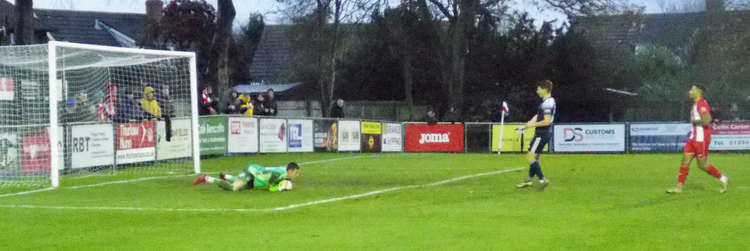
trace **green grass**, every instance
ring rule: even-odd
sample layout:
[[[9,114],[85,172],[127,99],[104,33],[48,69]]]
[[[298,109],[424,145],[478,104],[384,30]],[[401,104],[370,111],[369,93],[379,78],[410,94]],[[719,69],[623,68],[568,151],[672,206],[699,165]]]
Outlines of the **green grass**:
[[[0,199],[0,242],[3,250],[91,250],[95,249],[194,250],[266,249],[277,250],[651,250],[750,250],[747,234],[750,223],[750,171],[747,166],[750,156],[738,154],[712,154],[710,160],[733,181],[727,194],[718,194],[719,182],[695,167],[691,170],[684,193],[676,196],[665,195],[664,190],[674,185],[681,156],[677,154],[643,155],[545,155],[542,161],[543,169],[552,183],[543,193],[532,189],[516,190],[513,185],[521,181],[527,170],[483,176],[435,186],[415,187],[358,198],[279,211],[168,211],[164,209],[267,209],[397,187],[425,184],[463,176],[525,166],[522,155],[456,154],[286,154],[216,158],[203,160],[204,171],[214,174],[223,170],[235,173],[245,164],[279,165],[289,161],[305,162],[337,158],[362,157],[302,166],[302,175],[291,192],[275,193],[264,191],[225,192],[214,186],[190,186],[194,176],[160,179],[70,190],[71,186],[104,182],[131,177],[115,175],[63,180],[61,189]],[[54,206],[58,208],[6,208],[10,205]],[[112,210],[108,207],[144,208],[148,211]]]

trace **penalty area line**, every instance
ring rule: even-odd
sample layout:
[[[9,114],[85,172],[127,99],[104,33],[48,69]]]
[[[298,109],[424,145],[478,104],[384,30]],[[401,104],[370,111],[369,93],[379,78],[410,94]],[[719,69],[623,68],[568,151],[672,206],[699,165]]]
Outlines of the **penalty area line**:
[[[307,202],[272,208],[261,208],[257,209],[243,208],[158,208],[136,207],[118,207],[96,206],[57,206],[35,205],[0,205],[0,208],[21,209],[41,209],[74,210],[111,211],[130,211],[153,212],[209,212],[213,213],[218,212],[263,212],[282,211],[342,201],[355,199],[391,192],[416,188],[422,188],[438,186],[463,180],[486,176],[518,171],[526,167],[518,167],[516,168],[506,169],[469,175],[461,176],[449,179],[434,182],[426,184],[416,185],[401,186],[378,190],[357,194]]]
[[[379,190],[358,194],[321,200],[307,202],[305,203],[294,204],[286,206],[273,208],[269,211],[281,211],[304,207],[341,201],[355,199],[396,191],[415,188],[432,187],[455,182],[467,179],[475,178],[484,176],[493,175],[516,171],[524,169],[526,167],[513,168],[470,175],[463,176],[421,185],[416,185],[402,186]]]
[[[145,177],[133,179],[120,180],[100,183],[85,185],[81,185],[66,187],[61,188],[68,189],[77,189],[95,187],[117,184],[121,184],[130,183],[153,180],[161,179],[176,178],[186,177],[196,175],[194,174],[185,174],[181,175],[169,175],[165,176]],[[366,158],[373,158],[378,156],[376,154],[371,156],[357,156],[336,158],[312,161],[297,163],[302,166],[307,165],[347,160]],[[35,193],[53,190],[56,188],[50,187],[42,189],[20,192],[18,193],[0,194],[0,198],[7,197],[16,196]],[[85,177],[94,176],[94,175],[85,176]],[[78,178],[84,178],[82,177],[75,177]]]
[[[52,187],[48,187],[48,188],[33,190],[20,192],[16,193],[0,194],[0,198],[21,195],[29,194],[53,190],[56,188]]]
[[[152,177],[146,177],[133,179],[114,181],[87,185],[83,185],[67,187],[69,189],[78,189],[83,188],[103,186],[107,185],[118,184],[130,183],[144,181],[159,179],[178,178],[196,175],[194,174],[185,174],[183,175],[172,175]],[[355,156],[351,157],[347,157],[328,159],[297,163],[302,166],[323,163],[345,160],[357,159],[364,158],[371,158],[375,156]]]

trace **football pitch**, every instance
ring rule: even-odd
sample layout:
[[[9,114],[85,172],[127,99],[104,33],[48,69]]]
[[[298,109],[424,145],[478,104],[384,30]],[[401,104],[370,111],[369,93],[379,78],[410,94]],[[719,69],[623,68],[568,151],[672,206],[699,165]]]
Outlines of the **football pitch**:
[[[154,250],[499,250],[749,250],[750,216],[750,154],[712,154],[709,159],[731,179],[730,191],[719,195],[719,182],[693,165],[683,194],[669,196],[663,191],[675,185],[681,154],[611,155],[544,155],[541,165],[551,184],[544,192],[514,187],[528,172],[523,155],[465,154],[316,154],[251,155],[206,159],[201,163],[204,172],[215,176],[220,170],[235,174],[248,162],[269,166],[283,165],[289,161],[301,162],[301,175],[290,192],[273,193],[261,190],[228,192],[211,185],[190,186],[196,175],[179,175],[152,177],[100,176],[62,180],[60,189],[0,198],[0,241],[2,250],[99,250],[103,249]]]

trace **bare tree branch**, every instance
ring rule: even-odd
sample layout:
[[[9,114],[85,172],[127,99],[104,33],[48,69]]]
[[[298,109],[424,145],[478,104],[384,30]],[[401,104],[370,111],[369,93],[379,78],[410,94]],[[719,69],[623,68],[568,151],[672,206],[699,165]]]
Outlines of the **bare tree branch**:
[[[429,0],[430,3],[434,5],[440,10],[442,14],[446,16],[446,18],[447,18],[452,21],[455,21],[456,15],[451,11],[447,9],[443,3],[438,0]]]

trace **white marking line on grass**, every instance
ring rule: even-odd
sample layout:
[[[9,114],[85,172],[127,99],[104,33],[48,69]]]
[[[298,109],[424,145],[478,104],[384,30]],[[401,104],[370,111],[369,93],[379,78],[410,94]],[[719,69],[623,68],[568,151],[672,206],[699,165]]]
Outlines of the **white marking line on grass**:
[[[229,208],[154,208],[128,207],[85,206],[48,206],[26,205],[0,205],[1,208],[47,209],[72,210],[118,211],[147,211],[170,212],[258,212],[281,211],[335,202],[360,198],[390,192],[414,188],[431,187],[473,178],[516,171],[524,169],[524,167],[507,169],[470,175],[463,176],[421,185],[416,185],[402,186],[346,196],[289,205],[281,207],[260,209],[236,208],[235,209]]]
[[[462,180],[484,176],[516,171],[524,169],[524,167],[519,167],[515,168],[495,171],[476,174],[463,176],[421,185],[413,185],[396,187],[359,194],[352,195],[309,202],[274,208],[273,208],[268,211],[281,211],[303,207],[335,202],[345,200],[355,199],[380,194],[395,191],[414,188],[437,186]]]
[[[77,189],[110,185],[114,184],[118,184],[131,183],[151,180],[173,178],[191,176],[195,174],[186,174],[182,175],[172,175],[151,177],[147,177],[132,179],[107,182],[86,185],[82,185],[67,187],[64,188],[68,189]],[[299,165],[307,165],[330,162],[355,159],[377,157],[377,155],[370,156],[361,156],[345,157],[329,159],[313,161],[299,163]],[[9,194],[4,194],[0,195],[0,198],[27,194],[45,191],[53,190],[55,188],[46,188],[44,189],[36,190],[17,193]]]
[[[346,157],[329,159],[313,161],[305,162],[301,162],[297,164],[299,165],[307,165],[323,163],[338,161],[343,160],[348,160],[366,158],[370,158],[379,157],[376,155],[373,155],[369,156],[360,156]]]
[[[76,189],[92,187],[103,186],[107,185],[116,184],[130,183],[144,181],[159,179],[173,178],[182,177],[192,176],[196,174],[187,174],[183,175],[174,175],[151,177],[146,177],[126,180],[122,180],[109,182],[100,183],[87,185],[83,185],[68,187],[70,189]],[[352,157],[346,157],[330,159],[320,160],[315,161],[303,162],[299,163],[299,165],[306,165],[322,163],[344,160],[356,159],[373,157],[375,156],[356,156]]]
[[[0,194],[0,198],[7,197],[15,196],[19,195],[30,194],[40,192],[47,191],[55,189],[54,187],[47,187],[49,188],[40,189],[36,190],[26,191],[15,193],[4,194]]]
[[[107,185],[116,184],[130,183],[150,180],[161,179],[180,177],[194,176],[193,175],[195,174],[186,174],[182,175],[170,175],[166,176],[146,177],[134,179],[107,182],[85,185],[80,185],[76,186],[66,187],[68,189],[76,189],[92,187],[103,186]]]

